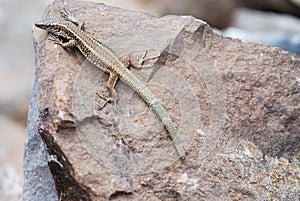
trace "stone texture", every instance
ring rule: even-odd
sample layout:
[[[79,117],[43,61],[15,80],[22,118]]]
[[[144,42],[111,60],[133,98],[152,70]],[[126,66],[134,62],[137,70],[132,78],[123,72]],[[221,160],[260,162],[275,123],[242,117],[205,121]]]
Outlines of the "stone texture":
[[[182,1],[180,0],[152,0],[150,5],[155,4],[161,15],[171,14],[176,15],[191,15],[195,17],[203,20],[207,22],[212,26],[220,29],[228,27],[230,25],[236,5],[235,6],[236,1],[234,0],[189,0]]]
[[[34,201],[41,200],[50,201],[54,201],[58,200],[57,192],[54,184],[53,177],[50,172],[47,158],[50,158],[47,153],[45,145],[42,141],[41,137],[38,132],[38,121],[39,107],[38,92],[39,88],[38,83],[38,76],[37,65],[36,63],[35,77],[29,108],[28,116],[27,129],[27,134],[25,143],[24,166],[24,180],[22,200],[25,201]]]
[[[183,143],[188,153],[185,161],[180,161],[165,130],[153,113],[133,91],[122,82],[118,82],[116,89],[119,94],[118,102],[99,109],[103,102],[95,92],[106,93],[105,82],[107,75],[87,62],[77,49],[65,50],[48,39],[48,34],[42,30],[34,29],[37,71],[34,94],[32,98],[28,132],[35,137],[29,138],[27,144],[27,161],[37,153],[41,164],[40,169],[46,170],[44,151],[33,153],[31,149],[43,150],[37,132],[41,135],[48,152],[48,163],[53,179],[45,172],[44,180],[35,182],[41,184],[50,180],[44,188],[36,189],[36,193],[48,187],[50,192],[54,193],[51,181],[54,181],[57,193],[62,200],[227,200],[299,200],[299,99],[299,57],[279,49],[223,37],[213,32],[207,24],[191,17],[171,16],[157,18],[147,14],[110,7],[100,4],[75,1],[66,1],[70,9],[78,19],[85,22],[85,31],[89,34],[112,47],[120,57],[130,54],[140,57],[147,50],[147,58],[158,57],[145,61],[150,67],[134,68],[130,70],[147,84],[147,85],[162,102],[176,123]],[[48,8],[43,17],[58,17],[62,6],[60,1],[54,1]],[[30,169],[28,175],[32,174],[39,169]]]

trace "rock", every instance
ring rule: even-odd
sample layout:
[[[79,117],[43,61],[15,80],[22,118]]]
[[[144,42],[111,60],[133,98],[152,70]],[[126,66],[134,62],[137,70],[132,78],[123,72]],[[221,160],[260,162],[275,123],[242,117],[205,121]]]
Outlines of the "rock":
[[[258,9],[272,11],[278,12],[291,14],[299,17],[300,15],[300,1],[298,0],[267,0],[263,1],[257,0],[238,0],[237,2],[241,5],[249,8],[253,8]]]
[[[281,48],[283,49],[300,55],[300,20],[297,18],[290,15],[282,14],[278,14],[253,10],[245,9],[237,9],[236,12],[235,17],[232,23],[232,27],[223,30],[224,35],[231,37],[235,37],[249,42],[259,42],[268,45]]]
[[[7,200],[12,201],[16,201],[20,200],[22,192],[22,179],[19,174],[15,169],[15,168],[10,165],[6,165],[0,164],[0,178],[1,176],[0,185],[0,200],[4,200],[3,201]]]
[[[27,134],[25,143],[24,166],[24,179],[22,201],[32,201],[41,200],[58,201],[58,197],[57,192],[55,188],[53,177],[55,175],[51,175],[48,163],[49,154],[46,151],[45,145],[42,140],[38,132],[38,126],[39,102],[38,95],[39,91],[38,80],[38,76],[37,65],[36,67],[34,84],[30,101],[28,116],[27,130]]]
[[[14,201],[20,200],[22,193],[22,178],[23,164],[22,160],[23,160],[24,149],[25,127],[21,126],[15,122],[8,118],[0,114],[0,149],[0,200],[7,201],[5,200]]]
[[[233,16],[234,11],[236,8],[236,0],[199,0],[187,0],[183,1],[179,0],[151,0],[129,1],[119,1],[104,0],[100,1],[108,5],[115,6],[123,8],[128,8],[132,10],[137,10],[150,13],[156,16],[173,15],[191,15],[202,20],[206,21],[210,26],[215,27],[221,29],[228,27],[231,23]]]
[[[23,169],[23,161],[22,163],[24,151],[25,131],[25,127],[21,126],[17,123],[6,117],[0,114],[0,140],[1,138],[0,145],[0,164],[7,164],[11,166],[18,172],[20,177],[21,177]]]
[[[45,5],[42,1],[36,0],[25,2],[21,2],[17,0],[2,0],[0,3],[0,27],[1,31],[0,44],[0,81],[1,79],[0,88],[0,114],[7,116],[25,127],[27,119],[28,107],[31,88],[33,81],[33,72],[34,60],[32,42],[32,37],[30,31],[32,27],[32,22],[40,16]]]
[[[85,22],[85,32],[110,46],[121,57],[129,54],[139,57],[147,51],[145,65],[151,67],[131,68],[131,71],[145,83],[161,101],[175,122],[182,142],[187,151],[187,158],[183,161],[179,160],[171,141],[161,123],[140,98],[120,80],[116,87],[119,97],[117,104],[108,104],[100,110],[103,101],[95,93],[106,93],[105,82],[108,75],[87,62],[77,49],[64,49],[48,39],[48,34],[42,30],[34,29],[34,38],[36,54],[36,79],[29,118],[27,149],[25,160],[28,172],[25,183],[25,193],[30,192],[29,181],[42,186],[47,180],[47,186],[34,189],[36,195],[31,194],[31,200],[40,199],[43,192],[49,191],[54,198],[54,187],[60,200],[233,200],[294,200],[299,199],[299,99],[299,72],[300,58],[282,50],[253,43],[248,43],[218,35],[204,22],[191,17],[169,16],[158,18],[147,14],[111,7],[96,3],[76,1],[65,1],[69,8],[78,19]],[[59,17],[63,4],[57,0],[48,7],[43,17]],[[37,169],[28,168],[34,157]],[[38,132],[47,148],[47,155],[44,151]],[[31,177],[35,172],[44,178]],[[47,161],[53,180],[46,168]]]
[[[183,1],[179,0],[158,0],[154,1],[152,0],[150,5],[155,4],[157,9],[161,15],[168,15],[172,14],[179,15],[190,15],[208,22],[212,26],[220,29],[225,28],[229,26],[231,22],[235,8],[236,8],[235,4],[235,0],[200,0],[202,1],[196,0],[187,0]]]

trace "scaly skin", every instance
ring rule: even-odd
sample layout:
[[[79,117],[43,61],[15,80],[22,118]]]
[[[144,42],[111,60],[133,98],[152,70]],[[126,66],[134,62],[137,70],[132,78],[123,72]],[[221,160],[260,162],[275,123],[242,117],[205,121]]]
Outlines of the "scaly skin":
[[[168,132],[177,152],[181,159],[185,159],[185,153],[184,149],[180,143],[178,135],[175,126],[168,113],[159,101],[145,84],[129,71],[127,67],[117,56],[113,50],[90,36],[81,29],[81,25],[73,21],[54,18],[48,18],[34,24],[38,27],[47,31],[59,39],[64,39],[68,42],[63,42],[60,40],[59,44],[64,47],[77,47],[87,60],[99,68],[110,74],[107,84],[108,89],[113,93],[115,84],[119,78],[139,95],[156,114],[160,119]]]

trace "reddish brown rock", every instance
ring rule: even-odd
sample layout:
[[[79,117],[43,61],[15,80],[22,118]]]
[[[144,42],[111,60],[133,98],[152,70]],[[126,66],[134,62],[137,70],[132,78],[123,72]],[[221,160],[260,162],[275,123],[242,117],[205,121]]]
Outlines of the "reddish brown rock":
[[[115,87],[120,96],[117,104],[109,104],[101,110],[102,101],[95,92],[106,92],[105,83],[107,75],[87,62],[78,50],[61,48],[48,39],[48,34],[42,30],[34,29],[34,36],[37,65],[37,75],[38,97],[35,109],[39,110],[37,122],[32,111],[30,119],[35,123],[49,154],[48,159],[58,196],[63,200],[211,200],[219,199],[228,200],[292,200],[299,199],[299,99],[299,69],[300,61],[299,57],[279,49],[223,37],[213,32],[206,23],[191,17],[171,16],[160,18],[145,14],[106,6],[100,4],[75,1],[67,1],[69,9],[81,20],[85,22],[85,32],[112,47],[120,57],[129,54],[140,56],[147,50],[147,57],[159,57],[145,61],[152,67],[131,68],[132,72],[146,83],[167,109],[178,127],[179,133],[187,152],[186,161],[180,161],[168,136],[161,123],[153,113],[131,89],[121,82]],[[54,1],[42,17],[59,17],[62,6],[59,1]]]
[[[188,0],[183,1],[179,0],[152,0],[150,5],[155,4],[159,13],[162,15],[171,15],[169,14],[178,15],[191,15],[195,17],[203,20],[209,23],[213,27],[221,29],[228,27],[231,23],[236,6],[236,1],[234,0]]]

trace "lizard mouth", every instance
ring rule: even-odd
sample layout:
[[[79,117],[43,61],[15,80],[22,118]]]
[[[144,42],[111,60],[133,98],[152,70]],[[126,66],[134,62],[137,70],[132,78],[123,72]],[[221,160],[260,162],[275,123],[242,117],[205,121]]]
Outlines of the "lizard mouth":
[[[35,22],[35,26],[42,29],[46,30],[46,26],[41,22],[37,22],[36,24]]]
[[[58,39],[59,40],[64,43],[64,42],[68,42],[68,40],[66,36],[61,32],[61,28],[55,24],[51,24],[46,22],[47,21],[40,21],[36,23],[35,22],[35,26],[41,29],[45,30],[49,33],[54,37]]]

